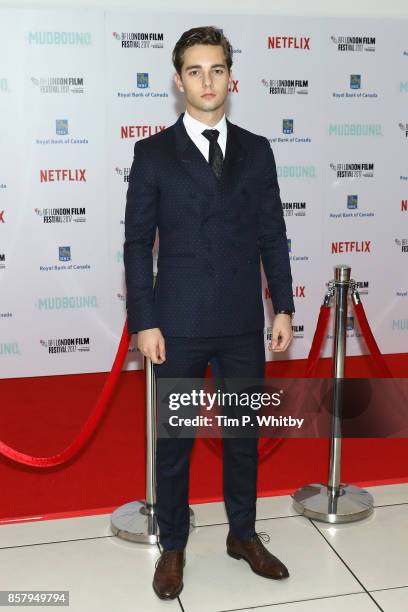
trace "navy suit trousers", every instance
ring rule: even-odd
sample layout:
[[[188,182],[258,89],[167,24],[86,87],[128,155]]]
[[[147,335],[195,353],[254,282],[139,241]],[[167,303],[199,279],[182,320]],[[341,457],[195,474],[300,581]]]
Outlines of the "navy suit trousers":
[[[253,332],[231,336],[209,337],[165,337],[166,351],[166,361],[161,364],[154,364],[154,371],[157,378],[203,378],[209,361],[213,363],[213,373],[217,378],[263,378],[265,370],[265,355],[263,329]],[[156,505],[161,547],[166,550],[181,550],[186,546],[189,532],[189,474],[190,456],[195,438],[174,439],[158,438],[156,450]],[[231,533],[239,538],[246,539],[255,535],[258,461],[258,438],[223,438],[223,488],[224,500]]]

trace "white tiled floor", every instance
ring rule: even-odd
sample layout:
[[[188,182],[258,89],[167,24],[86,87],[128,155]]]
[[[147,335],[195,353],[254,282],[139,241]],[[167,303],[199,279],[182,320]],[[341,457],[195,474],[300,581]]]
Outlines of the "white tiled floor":
[[[290,496],[259,498],[256,530],[269,533],[271,540],[266,546],[288,566],[291,577],[282,581],[267,580],[253,573],[245,561],[232,559],[224,553],[228,525],[223,503],[194,505],[196,528],[191,532],[186,552],[187,560],[184,575],[184,588],[179,598],[172,601],[159,601],[151,586],[155,562],[160,553],[157,545],[150,546],[130,543],[113,536],[109,527],[110,515],[103,515],[4,525],[0,525],[0,590],[69,590],[71,612],[155,612],[161,610],[193,612],[220,612],[236,610],[243,612],[298,612],[408,612],[408,484],[368,488],[375,500],[375,511],[369,518],[355,523],[333,526],[299,516],[293,510]],[[50,605],[49,610],[62,609]]]

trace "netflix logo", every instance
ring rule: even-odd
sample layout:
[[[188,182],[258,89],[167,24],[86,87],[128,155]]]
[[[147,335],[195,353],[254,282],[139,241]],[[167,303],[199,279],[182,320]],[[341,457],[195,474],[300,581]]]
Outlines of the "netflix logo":
[[[86,182],[86,169],[45,169],[40,171],[40,182]]]
[[[229,93],[238,93],[239,89],[239,80],[231,80],[231,84],[228,89]]]
[[[294,286],[293,289],[292,293],[294,298],[304,298],[306,297],[305,292],[305,286]],[[270,292],[268,287],[265,287],[264,292],[264,299],[266,300],[271,299],[271,297]]]
[[[297,286],[293,287],[293,297],[296,298],[305,298],[305,286]]]
[[[120,135],[121,139],[128,138],[145,138],[165,130],[167,126],[163,125],[129,125],[125,126],[121,126],[120,131]]]
[[[268,49],[289,49],[310,50],[310,37],[284,36],[269,36],[267,42]]]
[[[349,241],[331,242],[331,254],[342,253],[371,253],[371,241],[361,240],[363,241]]]

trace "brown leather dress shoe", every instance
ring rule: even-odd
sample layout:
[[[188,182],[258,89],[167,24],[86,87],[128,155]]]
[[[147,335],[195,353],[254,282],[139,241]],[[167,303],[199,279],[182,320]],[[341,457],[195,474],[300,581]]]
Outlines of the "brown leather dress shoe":
[[[183,568],[185,564],[185,549],[181,550],[164,550],[159,558],[156,562],[156,568],[153,580],[153,588],[160,599],[173,599],[177,597],[183,588]]]
[[[264,532],[258,532],[253,538],[246,540],[236,538],[230,532],[227,537],[227,554],[236,559],[245,559],[249,564],[252,570],[257,574],[264,577],[274,579],[280,579],[289,577],[289,573],[286,567],[278,558],[273,555],[265,548],[260,539],[265,539],[261,537],[266,535],[266,542],[269,542],[270,538],[268,534]]]

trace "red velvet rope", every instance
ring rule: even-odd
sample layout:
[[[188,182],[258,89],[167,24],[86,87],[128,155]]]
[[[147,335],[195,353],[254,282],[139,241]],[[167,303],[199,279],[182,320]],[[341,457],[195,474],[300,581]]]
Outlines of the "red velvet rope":
[[[374,366],[380,378],[381,377],[392,378],[392,375],[381,353],[373,335],[366,316],[362,303],[355,304],[353,301],[354,310],[358,320],[359,325],[372,357]]]
[[[320,356],[321,348],[326,335],[331,311],[330,306],[321,305],[317,324],[310,351],[308,356],[305,375],[306,378],[310,378],[314,377]]]
[[[13,449],[0,440],[0,453],[19,463],[43,468],[61,464],[69,460],[84,446],[95,430],[105,411],[121,372],[128,350],[130,339],[126,320],[123,329],[121,338],[112,368],[107,378],[97,401],[89,417],[76,439],[60,453],[47,457],[34,457]],[[330,315],[330,306],[322,305],[307,362],[305,377],[314,377],[320,355],[322,345],[325,338]],[[392,377],[372,333],[364,311],[363,304],[354,304],[355,312],[362,332],[372,356],[375,367],[382,377]],[[283,438],[260,439],[259,450],[259,460],[263,461],[283,442]],[[222,455],[221,439],[215,438],[204,438],[205,442],[218,456]]]
[[[16,450],[8,446],[4,442],[0,441],[0,453],[17,462],[32,466],[44,468],[61,464],[67,461],[75,455],[85,444],[95,430],[105,411],[122,369],[123,364],[126,357],[130,340],[126,320],[124,325],[122,334],[115,359],[111,371],[108,376],[97,401],[88,419],[76,439],[67,447],[59,453],[48,457],[34,457]]]

